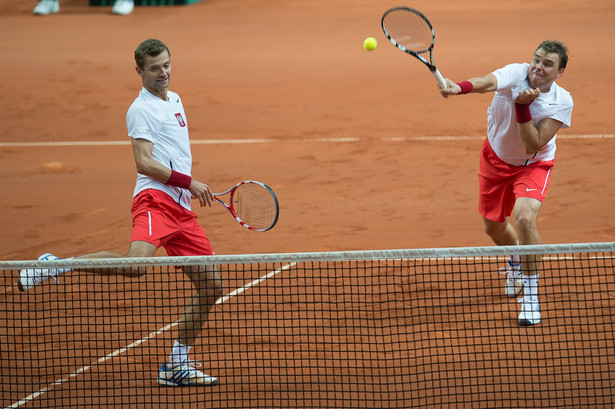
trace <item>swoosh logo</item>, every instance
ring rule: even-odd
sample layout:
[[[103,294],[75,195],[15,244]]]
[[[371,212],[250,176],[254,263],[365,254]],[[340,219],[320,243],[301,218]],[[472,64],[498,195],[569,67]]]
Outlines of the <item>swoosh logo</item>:
[[[539,189],[536,188],[526,188],[526,192],[535,191]]]

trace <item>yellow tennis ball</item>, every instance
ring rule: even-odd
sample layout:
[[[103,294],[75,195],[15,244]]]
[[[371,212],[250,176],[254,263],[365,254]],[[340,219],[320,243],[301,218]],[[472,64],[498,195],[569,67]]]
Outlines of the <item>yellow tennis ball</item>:
[[[376,39],[372,37],[369,37],[364,40],[363,46],[365,50],[371,51],[377,48],[377,41]]]

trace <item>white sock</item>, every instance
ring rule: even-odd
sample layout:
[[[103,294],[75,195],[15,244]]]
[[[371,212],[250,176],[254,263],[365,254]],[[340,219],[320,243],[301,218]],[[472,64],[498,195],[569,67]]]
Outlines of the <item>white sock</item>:
[[[521,261],[520,262],[520,257],[518,254],[514,254],[510,256],[511,263],[515,266],[516,266],[520,265]],[[516,244],[518,247],[519,243],[519,242],[518,239]]]
[[[169,363],[171,367],[177,366],[188,359],[188,354],[191,348],[192,347],[187,345],[181,344],[176,339],[169,358]]]
[[[524,283],[524,296],[532,298],[538,298],[538,284],[539,274],[531,276],[523,275]]]
[[[518,255],[511,255],[510,257],[511,263],[515,266],[521,265],[520,264],[520,256]]]
[[[513,265],[514,266],[518,266],[520,263],[521,265],[521,259],[518,254],[512,254],[510,257],[510,261]],[[517,240],[517,247],[519,244],[519,240]]]

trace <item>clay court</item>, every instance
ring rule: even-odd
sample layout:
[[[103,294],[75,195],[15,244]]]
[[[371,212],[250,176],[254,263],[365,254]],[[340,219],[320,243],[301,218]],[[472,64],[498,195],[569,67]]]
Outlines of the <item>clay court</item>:
[[[237,254],[447,247],[490,246],[477,210],[477,160],[486,133],[486,114],[492,95],[471,95],[443,100],[427,67],[390,45],[380,30],[380,15],[391,6],[406,5],[424,11],[436,29],[435,62],[443,75],[457,81],[486,74],[508,63],[529,61],[536,46],[546,38],[563,40],[571,50],[568,68],[558,83],[572,93],[575,103],[571,128],[559,132],[554,175],[538,222],[544,244],[615,241],[613,174],[615,170],[615,122],[613,118],[615,22],[615,6],[611,0],[563,0],[494,2],[490,0],[393,2],[378,0],[310,0],[204,0],[187,6],[139,7],[129,16],[111,16],[109,7],[88,7],[85,0],[60,0],[61,13],[46,17],[32,16],[33,1],[0,0],[0,50],[4,58],[0,142],[0,227],[0,260],[30,260],[47,251],[65,257],[102,250],[127,251],[131,229],[130,204],[136,175],[125,124],[125,113],[142,86],[134,68],[133,50],[145,38],[159,38],[171,48],[173,73],[170,89],[181,95],[189,123],[194,161],[193,175],[218,193],[245,179],[262,180],[276,191],[282,211],[276,228],[261,234],[244,230],[220,207],[194,208],[218,255]],[[369,53],[362,48],[363,39],[376,36],[379,48]],[[13,295],[13,277],[2,277],[6,297]]]

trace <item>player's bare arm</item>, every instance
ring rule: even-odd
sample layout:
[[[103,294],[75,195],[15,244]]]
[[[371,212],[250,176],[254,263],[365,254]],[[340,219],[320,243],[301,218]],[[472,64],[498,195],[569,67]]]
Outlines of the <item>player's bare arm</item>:
[[[447,84],[447,88],[441,89],[440,90],[441,95],[446,98],[453,95],[458,95],[463,93],[471,93],[469,92],[479,93],[494,92],[497,88],[497,78],[491,73],[482,77],[476,77],[468,79],[466,82],[471,84],[471,88],[468,92],[463,92],[461,85],[452,81],[451,79],[447,78],[445,80]]]
[[[532,154],[543,148],[557,133],[563,124],[562,122],[549,118],[545,118],[535,127],[532,122],[517,123],[518,131],[527,154]]]
[[[136,167],[138,173],[148,176],[160,182],[165,183],[167,182],[171,175],[171,170],[153,158],[153,145],[151,142],[144,139],[131,139],[131,141]]]
[[[536,127],[530,119],[530,121],[517,123],[518,131],[527,154],[532,154],[543,148],[556,134],[563,124],[562,122],[549,118],[545,118]],[[535,99],[539,97],[541,93],[539,88],[524,90],[515,99],[515,104],[528,105]]]
[[[132,139],[131,141],[137,172],[150,177],[162,183],[167,183],[172,175],[172,170],[159,162],[153,158],[153,143],[144,139]],[[207,206],[211,207],[213,202],[213,193],[208,185],[193,179],[190,181],[190,191],[194,199],[198,199],[201,206]]]

